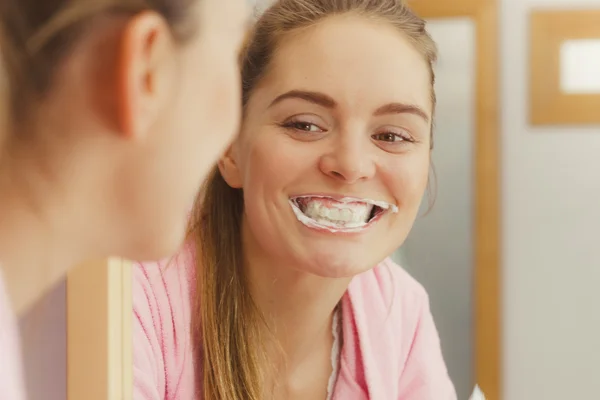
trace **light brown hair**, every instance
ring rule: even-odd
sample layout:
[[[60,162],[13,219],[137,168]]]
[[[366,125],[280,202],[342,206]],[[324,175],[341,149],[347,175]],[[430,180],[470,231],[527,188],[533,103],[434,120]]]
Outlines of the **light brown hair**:
[[[190,21],[190,6],[199,0],[0,0],[0,47],[5,78],[8,84],[8,99],[14,119],[24,115],[35,99],[40,98],[50,89],[54,75],[61,62],[85,32],[95,18],[112,15],[132,16],[141,11],[152,10],[162,15],[172,28],[176,38],[182,41],[186,40],[193,32],[194,21]]]
[[[263,365],[264,350],[261,346],[261,331],[265,328],[262,316],[252,300],[242,266],[243,256],[241,237],[241,227],[244,204],[242,190],[230,188],[216,167],[205,183],[195,204],[191,233],[196,243],[197,255],[197,285],[192,338],[195,347],[196,373],[197,386],[202,389],[200,395],[207,400],[262,400],[264,369],[269,366]],[[431,99],[435,108],[434,79],[433,66],[437,56],[436,46],[426,30],[424,21],[412,12],[403,0],[279,0],[264,12],[257,22],[243,52],[241,62],[244,109],[256,86],[268,71],[282,38],[301,29],[309,28],[330,17],[343,14],[351,14],[388,23],[397,28],[399,33],[405,35],[422,55],[430,67],[431,77]]]

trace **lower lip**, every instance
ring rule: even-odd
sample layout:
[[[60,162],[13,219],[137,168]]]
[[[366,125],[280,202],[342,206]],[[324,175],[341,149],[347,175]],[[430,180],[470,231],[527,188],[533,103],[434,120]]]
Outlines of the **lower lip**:
[[[362,234],[366,232],[378,222],[382,214],[380,214],[374,218],[366,225],[362,227],[358,228],[353,228],[348,229],[340,228],[338,229],[325,227],[315,226],[310,226],[306,225],[299,221],[298,222],[307,228],[317,232],[322,233],[336,235],[346,235],[344,236],[358,235]]]

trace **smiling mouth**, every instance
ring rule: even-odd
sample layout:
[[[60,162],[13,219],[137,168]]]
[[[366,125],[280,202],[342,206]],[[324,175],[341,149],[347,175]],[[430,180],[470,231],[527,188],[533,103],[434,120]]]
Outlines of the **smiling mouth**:
[[[334,232],[356,232],[364,230],[388,212],[398,212],[397,206],[381,201],[348,197],[340,199],[336,199],[326,196],[312,196],[311,195],[294,197],[289,200],[297,219],[307,227]]]

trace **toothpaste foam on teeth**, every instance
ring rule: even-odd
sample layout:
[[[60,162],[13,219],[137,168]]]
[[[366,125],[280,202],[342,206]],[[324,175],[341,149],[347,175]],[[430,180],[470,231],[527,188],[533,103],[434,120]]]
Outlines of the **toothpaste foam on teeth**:
[[[394,212],[398,212],[397,206],[381,201],[366,199],[361,199],[348,197],[338,200],[325,196],[306,196],[289,200],[293,211],[300,222],[309,227],[316,228],[325,229],[335,233],[340,231],[349,232],[359,231],[368,225],[370,216],[374,206]],[[304,211],[300,209],[299,202],[303,202]]]

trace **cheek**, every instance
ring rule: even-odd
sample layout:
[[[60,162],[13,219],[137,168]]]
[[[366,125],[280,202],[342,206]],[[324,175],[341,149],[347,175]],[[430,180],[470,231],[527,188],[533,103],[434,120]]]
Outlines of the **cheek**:
[[[260,187],[264,190],[275,190],[280,189],[284,190],[288,183],[296,181],[304,175],[304,172],[311,161],[308,157],[303,157],[302,153],[299,149],[299,144],[291,142],[288,138],[283,135],[278,133],[267,132],[256,134],[251,143],[247,144],[246,156],[243,161],[242,165],[244,180],[244,187],[249,189]]]
[[[232,60],[226,59],[221,64],[215,66],[218,70],[217,75],[213,81],[213,88],[211,101],[216,118],[221,118],[224,123],[232,123],[237,126],[239,122],[241,111],[241,85],[240,76],[237,68]]]
[[[237,71],[232,64],[224,61],[198,69],[206,71],[206,76],[199,77],[196,75],[195,80],[200,79],[199,90],[195,93],[187,100],[193,105],[198,105],[198,97],[204,97],[207,99],[203,103],[204,109],[202,112],[212,123],[209,129],[220,128],[223,132],[216,131],[210,132],[197,132],[200,134],[214,136],[216,139],[220,137],[222,141],[228,141],[231,136],[224,136],[223,133],[234,133],[238,129],[241,110],[241,98],[239,78]],[[201,114],[197,108],[195,115]],[[212,70],[212,74],[208,72]]]
[[[210,138],[212,143],[205,143],[209,146],[213,143],[218,146],[230,140],[233,133],[237,130],[241,111],[241,92],[240,78],[233,46],[225,46],[221,47],[209,40],[205,42],[203,37],[199,36],[191,43],[184,47],[186,53],[180,66],[181,70],[180,90],[187,112],[187,116],[196,137],[205,137]]]
[[[382,177],[394,196],[401,206],[412,209],[418,209],[419,206],[426,189],[428,180],[430,159],[428,154],[411,154],[391,159],[382,167]]]

